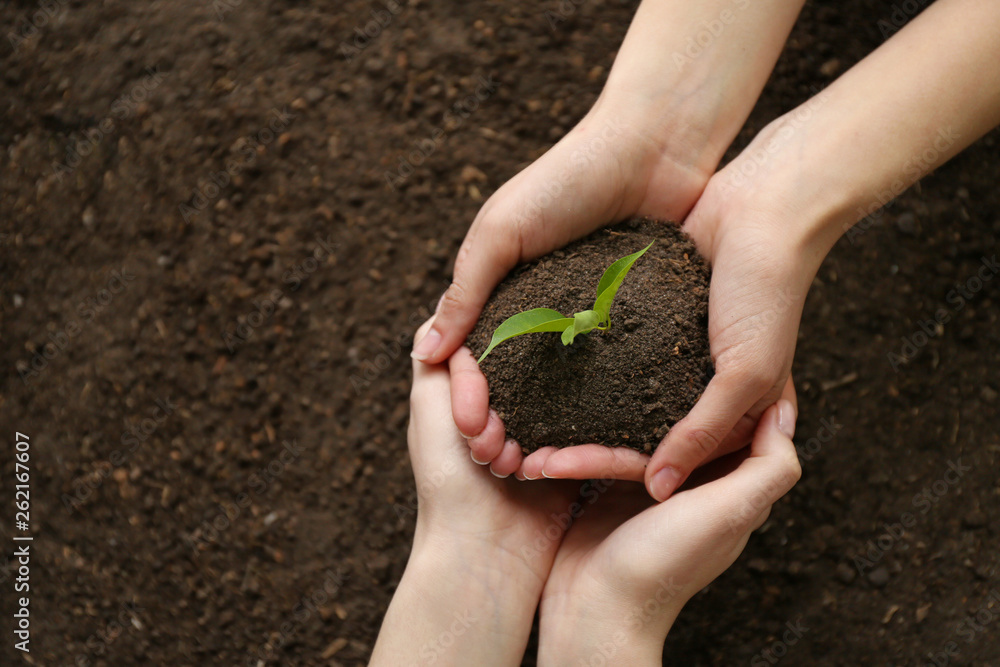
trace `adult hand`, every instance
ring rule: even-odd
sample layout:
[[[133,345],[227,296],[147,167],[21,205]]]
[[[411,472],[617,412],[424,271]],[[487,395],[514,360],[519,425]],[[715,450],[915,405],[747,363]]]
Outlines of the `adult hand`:
[[[579,483],[566,482],[542,486],[495,478],[503,460],[494,465],[493,475],[471,462],[466,441],[455,427],[450,407],[451,383],[448,368],[415,362],[408,439],[418,498],[418,513],[413,549],[403,577],[387,613],[372,659],[372,665],[396,665],[422,664],[444,658],[447,664],[503,665],[518,664],[524,652],[539,597],[565,528],[550,517],[564,512],[579,493]],[[431,320],[416,333],[419,341],[431,326]]]
[[[627,482],[619,482],[575,511],[576,520],[562,542],[541,599],[539,665],[617,664],[660,665],[664,639],[685,602],[734,563],[751,535],[766,519],[773,503],[793,486],[802,473],[791,438],[794,431],[795,409],[790,401],[782,400],[765,412],[757,427],[750,450],[732,455],[699,470],[686,487],[664,502],[656,504],[641,486]]]

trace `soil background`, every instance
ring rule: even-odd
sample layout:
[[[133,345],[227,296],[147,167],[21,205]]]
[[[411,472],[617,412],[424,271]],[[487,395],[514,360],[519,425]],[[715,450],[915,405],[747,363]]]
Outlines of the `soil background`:
[[[410,547],[415,498],[405,450],[409,336],[445,287],[457,247],[482,201],[568,131],[595,100],[637,3],[615,0],[462,3],[428,0],[409,2],[348,61],[342,50],[384,5],[364,0],[294,1],[10,2],[0,5],[0,25],[28,39],[0,39],[0,420],[2,424],[0,662],[13,665],[364,665]],[[772,664],[799,665],[922,665],[955,641],[951,665],[1000,665],[1000,608],[988,600],[998,581],[998,282],[988,282],[966,300],[948,299],[999,248],[1000,168],[995,132],[898,199],[861,234],[841,241],[820,271],[806,307],[794,371],[800,392],[804,480],[778,507],[735,566],[690,603],[666,643],[670,663],[688,665]],[[808,2],[766,92],[734,148],[885,41],[879,23],[907,18],[891,1]],[[13,650],[13,441],[16,431],[32,437],[31,654]],[[495,89],[468,118],[442,126],[444,113],[480,86]],[[384,178],[435,135],[440,140],[394,191]],[[950,321],[921,336],[921,323],[944,308]],[[895,369],[886,355],[903,351],[905,336],[911,360]],[[902,534],[886,530],[906,513],[915,519]],[[780,640],[789,622],[800,629],[793,643]],[[859,576],[854,558],[877,560]],[[236,176],[217,176],[230,163]]]

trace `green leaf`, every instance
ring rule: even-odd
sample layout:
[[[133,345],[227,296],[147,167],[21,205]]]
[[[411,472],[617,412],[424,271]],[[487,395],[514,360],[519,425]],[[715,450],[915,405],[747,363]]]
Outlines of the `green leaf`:
[[[598,313],[594,309],[575,313],[573,320],[573,325],[565,329],[562,334],[561,339],[564,345],[570,345],[573,341],[576,335],[586,333],[598,327],[600,323],[600,318]]]
[[[617,260],[605,271],[598,285],[594,309],[599,316],[599,321],[605,323],[609,321],[611,305],[624,279],[634,263],[654,244],[654,240],[642,250]]]
[[[524,334],[540,332],[561,332],[574,325],[574,319],[567,318],[557,311],[545,308],[536,308],[515,315],[507,319],[499,325],[495,331],[488,347],[477,362],[481,363],[494,348],[507,339]]]

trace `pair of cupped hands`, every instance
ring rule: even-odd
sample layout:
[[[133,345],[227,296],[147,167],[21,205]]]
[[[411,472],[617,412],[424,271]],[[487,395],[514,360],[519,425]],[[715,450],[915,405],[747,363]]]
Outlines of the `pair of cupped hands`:
[[[602,115],[599,104],[572,132],[536,162],[505,185],[483,206],[460,250],[451,287],[415,337],[410,450],[420,504],[412,562],[458,563],[455,576],[471,567],[489,599],[527,601],[522,609],[494,610],[493,618],[530,620],[540,600],[541,651],[586,661],[612,650],[617,660],[658,661],[665,634],[686,601],[733,563],[775,503],[802,474],[792,441],[796,412],[790,369],[802,305],[813,270],[767,207],[756,206],[726,179],[740,166],[738,161],[711,177],[716,166],[683,159],[622,115]],[[493,288],[516,264],[542,255],[609,223],[635,215],[680,221],[713,266],[709,323],[716,374],[690,415],[673,427],[651,458],[631,450],[594,445],[540,449],[525,457],[489,404],[488,384],[469,349],[463,345]]]
[[[661,501],[669,497],[699,465],[747,446],[764,411],[784,397],[781,412],[788,423],[794,423],[794,393],[790,372],[805,294],[822,257],[805,238],[797,238],[779,196],[761,196],[764,171],[747,157],[774,138],[776,126],[765,128],[742,155],[713,176],[718,161],[706,147],[687,145],[680,149],[650,130],[651,124],[617,109],[608,111],[600,102],[561,142],[498,190],[481,209],[458,253],[452,285],[443,295],[429,330],[414,344],[413,357],[427,364],[449,363],[452,384],[451,401],[456,426],[468,440],[472,457],[499,477],[582,479],[605,477],[644,482],[652,498]],[[709,336],[716,375],[687,417],[675,425],[651,457],[630,449],[588,445],[565,448],[545,447],[524,457],[517,442],[505,438],[504,424],[489,406],[488,382],[464,344],[493,289],[517,263],[537,258],[599,228],[635,215],[680,222],[713,267],[709,307]]]

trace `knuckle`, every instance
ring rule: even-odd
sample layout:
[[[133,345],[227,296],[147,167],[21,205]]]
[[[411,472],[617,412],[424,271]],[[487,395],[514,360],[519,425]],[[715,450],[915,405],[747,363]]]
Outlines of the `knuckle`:
[[[441,313],[449,311],[453,309],[461,309],[467,300],[467,291],[461,282],[457,280],[449,285],[442,298],[438,312]]]
[[[759,529],[762,525],[766,522],[770,515],[772,510],[772,506],[767,506],[762,512],[756,519],[748,528],[752,531]]]
[[[684,434],[684,440],[692,445],[694,450],[704,459],[718,449],[721,444],[721,437],[708,430],[695,428],[688,431]]]
[[[782,478],[785,482],[789,491],[802,478],[802,466],[797,455],[791,454],[785,459],[782,474]]]
[[[764,368],[756,367],[756,365],[744,365],[733,371],[731,375],[731,381],[733,385],[753,394],[759,396],[763,395],[773,387],[779,378],[768,369]]]

